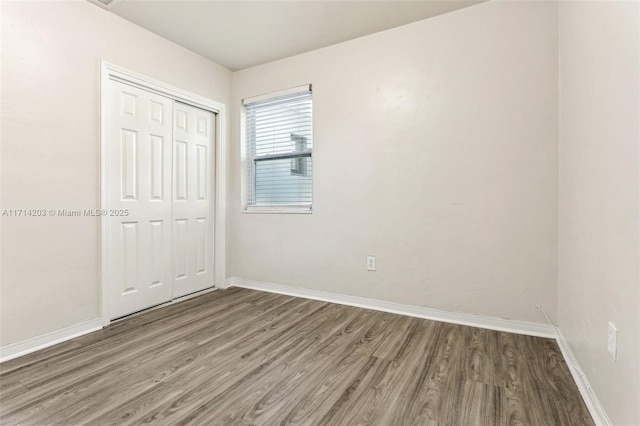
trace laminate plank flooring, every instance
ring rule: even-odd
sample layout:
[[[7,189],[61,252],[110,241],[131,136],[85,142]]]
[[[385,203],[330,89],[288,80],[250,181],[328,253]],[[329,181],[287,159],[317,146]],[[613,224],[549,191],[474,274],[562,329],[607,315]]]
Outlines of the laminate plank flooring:
[[[171,425],[507,425],[594,425],[554,340],[431,321],[317,301],[242,289],[221,290],[121,320],[100,331],[0,364],[0,424],[5,425],[115,425],[138,424]]]

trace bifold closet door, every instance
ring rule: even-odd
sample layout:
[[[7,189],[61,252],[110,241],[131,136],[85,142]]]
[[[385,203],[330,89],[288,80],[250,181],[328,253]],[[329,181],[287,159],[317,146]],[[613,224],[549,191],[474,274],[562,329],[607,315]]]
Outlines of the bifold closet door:
[[[173,100],[111,80],[111,92],[109,109],[108,172],[108,194],[107,229],[109,241],[107,260],[108,285],[106,290],[108,316],[112,319],[168,301],[172,298],[171,255],[171,233],[172,211],[171,186],[173,123]]]
[[[172,298],[186,295],[213,286],[213,199],[214,177],[215,114],[175,101],[174,107],[173,176],[173,254],[174,268]]]

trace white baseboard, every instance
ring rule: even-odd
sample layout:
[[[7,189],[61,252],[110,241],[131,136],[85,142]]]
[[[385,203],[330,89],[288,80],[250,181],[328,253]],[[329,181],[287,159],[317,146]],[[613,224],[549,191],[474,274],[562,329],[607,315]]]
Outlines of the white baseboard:
[[[570,370],[574,380],[596,426],[611,426],[612,423],[598,399],[571,348],[565,338],[561,330],[557,328],[556,332],[557,336],[557,341],[563,356]]]
[[[524,322],[478,315],[468,314],[403,304],[354,296],[325,292],[246,279],[239,277],[229,277],[227,281],[227,287],[239,287],[323,301],[403,315],[451,323],[521,334],[550,338],[556,339],[555,327],[545,324]]]
[[[102,328],[102,321],[100,317],[96,319],[84,322],[61,329],[30,338],[19,342],[13,343],[0,347],[0,363],[1,363],[56,344],[98,330]]]

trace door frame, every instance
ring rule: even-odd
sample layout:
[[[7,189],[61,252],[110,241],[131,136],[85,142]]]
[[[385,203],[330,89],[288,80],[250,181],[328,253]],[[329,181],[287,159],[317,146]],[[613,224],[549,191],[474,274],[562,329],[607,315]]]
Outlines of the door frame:
[[[209,236],[213,240],[214,252],[214,277],[213,288],[224,288],[226,276],[225,266],[226,244],[226,184],[225,180],[227,143],[226,130],[226,109],[224,104],[184,90],[107,62],[101,60],[100,100],[101,138],[101,153],[100,168],[101,210],[108,209],[109,172],[108,151],[109,86],[111,81],[124,83],[216,114],[215,127],[215,185],[212,185],[214,205],[213,209],[214,219],[214,225]],[[110,240],[107,217],[101,215],[100,238],[100,248],[101,252],[100,267],[100,314],[103,326],[109,325],[111,321],[107,316],[106,297],[110,277],[108,267],[109,246]]]

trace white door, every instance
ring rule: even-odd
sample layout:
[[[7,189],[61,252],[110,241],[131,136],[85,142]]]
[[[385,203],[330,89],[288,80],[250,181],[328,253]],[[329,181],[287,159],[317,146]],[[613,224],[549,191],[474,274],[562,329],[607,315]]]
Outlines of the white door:
[[[107,316],[112,319],[171,300],[171,223],[172,213],[171,192],[173,100],[120,83],[111,81],[108,131],[107,188],[108,217],[107,221],[108,243],[106,257],[107,273]]]
[[[175,101],[174,108],[173,181],[173,254],[174,262],[172,294],[174,298],[186,295],[213,286],[213,223],[213,199],[214,177],[215,114]]]

